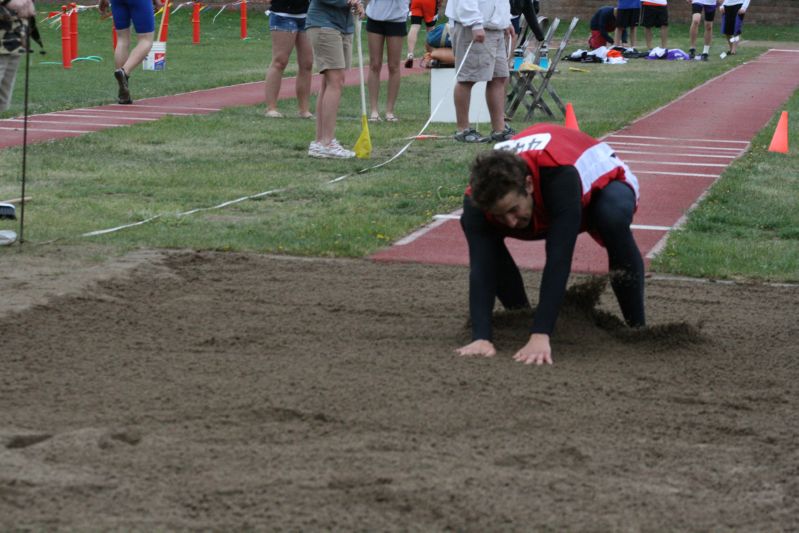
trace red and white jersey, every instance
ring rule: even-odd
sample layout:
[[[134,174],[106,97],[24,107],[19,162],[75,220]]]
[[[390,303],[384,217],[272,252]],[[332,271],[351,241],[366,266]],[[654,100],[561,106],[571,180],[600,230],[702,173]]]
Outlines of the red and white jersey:
[[[641,5],[656,6],[667,6],[667,0],[643,0]]]
[[[582,201],[583,207],[589,203],[593,191],[604,188],[611,181],[620,180],[632,188],[635,193],[637,203],[639,196],[639,184],[637,178],[626,164],[616,156],[612,148],[604,142],[600,142],[588,135],[579,131],[548,123],[541,123],[530,127],[517,134],[511,140],[496,144],[495,149],[509,150],[515,152],[526,161],[533,177],[536,193],[541,194],[537,186],[540,179],[539,167],[574,166],[580,175],[583,196]]]

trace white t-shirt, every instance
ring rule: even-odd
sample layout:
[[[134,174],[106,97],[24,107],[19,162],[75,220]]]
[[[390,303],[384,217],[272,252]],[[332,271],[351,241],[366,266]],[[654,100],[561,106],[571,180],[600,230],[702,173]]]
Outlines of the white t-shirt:
[[[409,11],[409,5],[407,0],[370,0],[366,7],[366,14],[368,18],[378,21],[397,22],[406,22]]]

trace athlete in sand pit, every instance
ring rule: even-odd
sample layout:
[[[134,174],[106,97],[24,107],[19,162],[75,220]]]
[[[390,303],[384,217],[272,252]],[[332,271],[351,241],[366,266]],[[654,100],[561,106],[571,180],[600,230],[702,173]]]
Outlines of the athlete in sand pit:
[[[470,264],[469,302],[473,342],[456,350],[462,356],[495,356],[491,319],[496,297],[508,309],[530,308],[520,272],[504,243],[505,237],[527,240],[546,239],[546,258],[536,311],[530,330],[530,340],[514,356],[515,360],[528,364],[552,363],[550,340],[565,293],[577,236],[584,230],[607,249],[613,289],[627,324],[635,328],[645,326],[643,261],[630,227],[639,196],[637,179],[626,164],[616,157],[611,147],[581,132],[550,124],[539,124],[526,129],[509,140],[496,145],[494,150],[478,155],[471,168],[470,184],[465,194],[461,224],[468,243]]]

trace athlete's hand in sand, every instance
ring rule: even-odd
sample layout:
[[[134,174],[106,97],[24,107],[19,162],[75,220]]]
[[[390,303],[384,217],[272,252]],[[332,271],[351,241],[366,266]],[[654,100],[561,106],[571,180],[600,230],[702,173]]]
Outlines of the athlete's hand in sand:
[[[543,334],[532,334],[527,344],[513,356],[514,360],[527,364],[532,364],[541,365],[545,363],[552,365],[552,361],[549,335]]]
[[[480,339],[455,350],[456,353],[461,356],[477,356],[492,357],[496,355],[496,351],[492,342],[487,340]]]

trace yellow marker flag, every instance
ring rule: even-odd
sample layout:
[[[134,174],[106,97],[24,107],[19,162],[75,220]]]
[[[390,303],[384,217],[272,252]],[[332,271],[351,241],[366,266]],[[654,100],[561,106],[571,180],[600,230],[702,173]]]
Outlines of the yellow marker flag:
[[[355,36],[359,58],[360,90],[362,113],[362,131],[354,146],[354,150],[357,158],[366,159],[370,158],[372,149],[366,113],[365,88],[365,83],[363,69],[363,56],[361,38],[361,22],[357,15],[355,15]]]
[[[364,113],[362,116],[362,131],[354,146],[354,150],[357,158],[365,159],[369,159],[371,155],[372,147],[368,125],[367,117]]]

